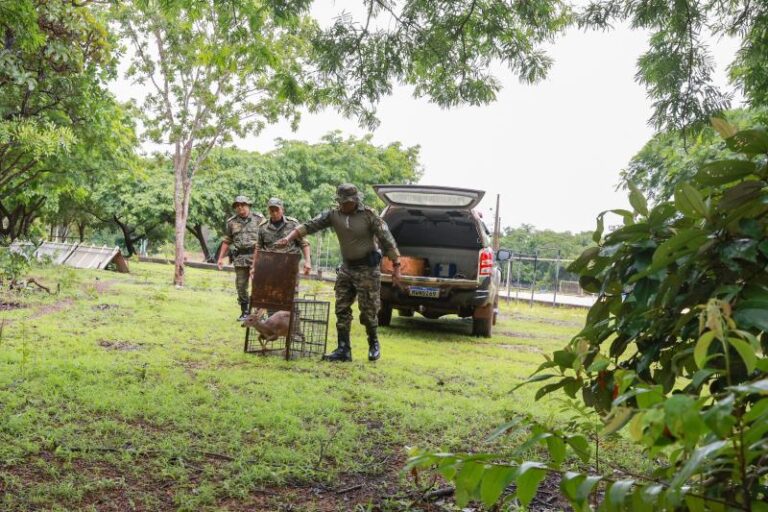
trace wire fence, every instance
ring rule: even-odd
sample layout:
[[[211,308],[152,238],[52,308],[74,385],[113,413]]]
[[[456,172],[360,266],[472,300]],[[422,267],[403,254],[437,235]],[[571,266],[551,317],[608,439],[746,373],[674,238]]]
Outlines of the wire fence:
[[[555,257],[542,257],[538,253],[530,254],[513,254],[512,258],[502,264],[502,295],[507,301],[512,300],[527,301],[532,305],[536,303],[551,303],[551,305],[590,306],[595,302],[595,296],[584,291],[579,284],[578,275],[567,271],[567,267],[574,260],[561,258],[559,250]]]

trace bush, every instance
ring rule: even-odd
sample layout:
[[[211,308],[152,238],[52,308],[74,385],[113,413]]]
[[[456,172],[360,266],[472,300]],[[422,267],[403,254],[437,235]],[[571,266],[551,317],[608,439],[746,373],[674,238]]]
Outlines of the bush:
[[[604,235],[603,213],[599,215],[594,247],[588,248],[568,269],[579,274],[581,286],[600,296],[589,312],[585,326],[565,348],[549,356],[528,382],[550,381],[537,392],[537,398],[561,389],[601,414],[608,434],[628,426],[629,437],[650,454],[664,461],[656,474],[618,481],[585,472],[562,472],[561,491],[577,511],[590,509],[589,497],[603,487],[600,509],[768,510],[768,334],[768,132],[762,129],[737,132],[718,119],[713,124],[724,137],[727,147],[744,157],[706,163],[691,182],[678,185],[673,200],[649,207],[644,197],[632,186],[629,199],[634,211],[612,210],[624,218],[624,226]],[[497,501],[508,482],[517,482],[516,491],[507,497],[527,506],[545,472],[558,471],[568,447],[587,462],[581,436],[534,427],[530,442],[545,445],[551,458],[548,464],[520,460],[498,462],[492,457],[416,452],[409,463],[412,468],[436,467],[456,484],[457,502],[479,499],[490,505]]]

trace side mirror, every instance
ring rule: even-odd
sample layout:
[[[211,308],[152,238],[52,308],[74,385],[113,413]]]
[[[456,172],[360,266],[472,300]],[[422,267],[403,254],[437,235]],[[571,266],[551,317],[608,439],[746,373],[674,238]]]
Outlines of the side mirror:
[[[496,254],[496,261],[501,262],[507,261],[511,259],[513,255],[512,252],[506,249],[499,249]]]

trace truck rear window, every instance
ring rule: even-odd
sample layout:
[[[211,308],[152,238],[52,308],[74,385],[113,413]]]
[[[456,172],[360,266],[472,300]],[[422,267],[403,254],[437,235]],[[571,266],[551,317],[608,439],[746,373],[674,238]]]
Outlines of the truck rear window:
[[[481,249],[483,245],[483,240],[476,223],[468,214],[457,214],[457,212],[441,212],[413,210],[395,210],[384,217],[398,245],[405,247],[435,247],[465,249]]]

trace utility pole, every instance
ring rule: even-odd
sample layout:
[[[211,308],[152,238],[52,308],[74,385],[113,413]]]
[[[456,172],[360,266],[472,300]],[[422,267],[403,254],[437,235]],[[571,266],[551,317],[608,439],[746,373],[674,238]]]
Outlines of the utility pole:
[[[500,247],[500,217],[499,213],[500,201],[500,194],[497,194],[495,214],[495,218],[493,240],[493,246],[494,252],[498,251]]]

